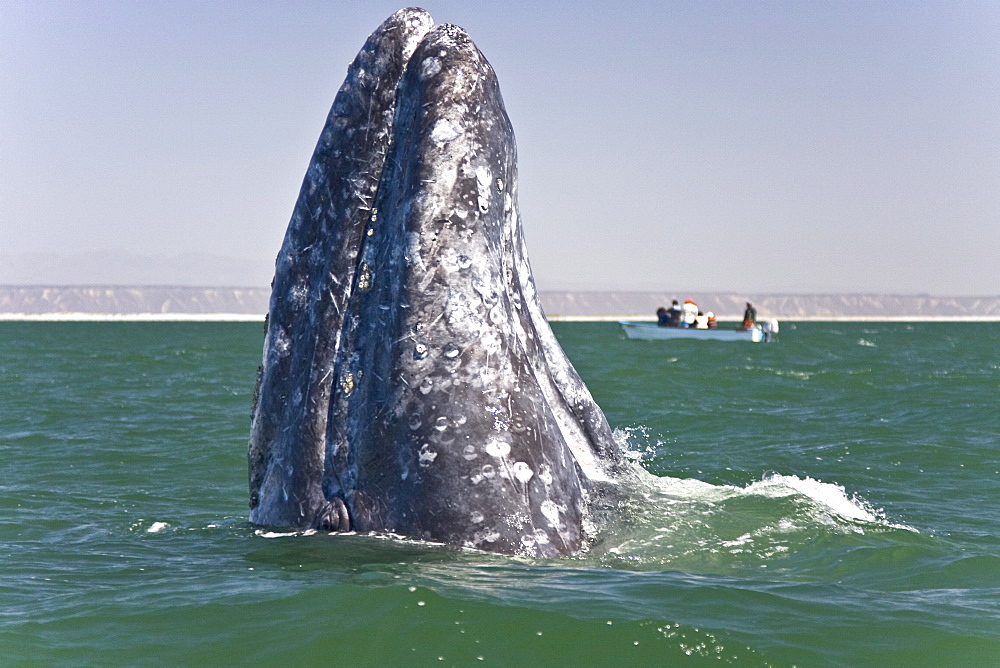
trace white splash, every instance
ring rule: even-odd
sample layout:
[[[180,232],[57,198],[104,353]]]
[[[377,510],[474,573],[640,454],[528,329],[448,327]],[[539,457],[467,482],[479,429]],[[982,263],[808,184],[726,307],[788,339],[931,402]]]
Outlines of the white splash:
[[[824,506],[843,518],[877,523],[878,518],[860,502],[849,497],[844,487],[836,484],[822,482],[809,477],[803,479],[793,475],[773,474],[758,482],[752,483],[744,489],[744,493],[750,495],[760,495],[773,498],[798,494],[807,497],[820,506]]]

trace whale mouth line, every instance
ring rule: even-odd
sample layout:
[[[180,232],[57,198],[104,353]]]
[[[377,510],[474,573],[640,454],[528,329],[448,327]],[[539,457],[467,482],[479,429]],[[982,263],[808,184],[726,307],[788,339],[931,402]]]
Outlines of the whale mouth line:
[[[348,510],[343,499],[338,496],[335,496],[328,500],[326,507],[321,510],[316,521],[316,528],[323,531],[332,532],[345,532],[350,531],[350,522]]]

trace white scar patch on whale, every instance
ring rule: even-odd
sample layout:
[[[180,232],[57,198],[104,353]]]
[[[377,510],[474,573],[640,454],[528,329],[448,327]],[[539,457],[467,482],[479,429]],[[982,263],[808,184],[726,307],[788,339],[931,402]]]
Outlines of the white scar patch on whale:
[[[560,513],[561,507],[550,499],[547,499],[541,504],[540,509],[544,517],[549,521],[550,525],[557,529],[561,527]]]
[[[494,439],[490,439],[483,448],[488,455],[499,458],[507,457],[509,454],[511,449],[510,444],[505,442]]]
[[[517,461],[513,464],[512,468],[514,476],[523,484],[527,484],[534,475],[534,473],[528,464],[522,461]]]
[[[421,80],[425,80],[439,73],[442,68],[440,59],[436,57],[427,57],[422,63],[420,76]]]
[[[462,135],[462,131],[448,120],[442,118],[437,121],[434,126],[431,133],[431,138],[435,143],[440,144],[452,141]]]
[[[439,455],[435,452],[430,450],[430,445],[426,443],[422,445],[418,454],[418,460],[421,467],[429,467]]]

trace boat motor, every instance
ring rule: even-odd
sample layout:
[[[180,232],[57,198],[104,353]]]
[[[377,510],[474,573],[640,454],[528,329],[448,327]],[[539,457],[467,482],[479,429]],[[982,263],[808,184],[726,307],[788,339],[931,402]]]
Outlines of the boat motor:
[[[761,324],[764,335],[764,341],[771,341],[775,339],[779,331],[779,324],[776,318],[771,318],[762,323]]]

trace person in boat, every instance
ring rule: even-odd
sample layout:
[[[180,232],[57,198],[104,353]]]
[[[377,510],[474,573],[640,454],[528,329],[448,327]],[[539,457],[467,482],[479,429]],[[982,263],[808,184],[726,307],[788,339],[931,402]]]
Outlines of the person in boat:
[[[756,322],[757,316],[757,312],[754,306],[749,302],[747,302],[743,318],[743,328],[746,329],[753,327]]]
[[[670,308],[668,311],[669,321],[669,326],[674,327],[680,327],[682,320],[682,310],[677,299],[674,299]]]
[[[666,308],[661,306],[656,310],[657,318],[657,322],[658,326],[663,327],[671,326],[671,317],[669,312]]]
[[[718,329],[718,324],[717,319],[714,312],[710,311],[706,313],[707,323],[707,329]]]
[[[695,320],[695,329],[709,329],[708,321],[708,317],[703,311],[698,311]]]
[[[694,326],[696,318],[698,314],[698,308],[696,303],[691,299],[687,299],[682,308],[682,316],[681,327],[690,327]]]

